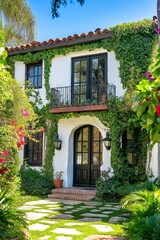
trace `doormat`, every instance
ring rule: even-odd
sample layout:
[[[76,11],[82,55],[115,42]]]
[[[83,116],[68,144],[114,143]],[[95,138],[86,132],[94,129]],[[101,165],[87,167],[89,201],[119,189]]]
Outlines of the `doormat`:
[[[84,188],[81,190],[95,190],[95,188]]]

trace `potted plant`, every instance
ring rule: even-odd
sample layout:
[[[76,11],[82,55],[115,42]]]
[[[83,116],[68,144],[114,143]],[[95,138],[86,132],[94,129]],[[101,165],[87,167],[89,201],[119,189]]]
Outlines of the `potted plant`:
[[[54,184],[55,188],[62,188],[63,183],[63,179],[61,179],[62,175],[63,175],[63,171],[57,171],[54,175]]]

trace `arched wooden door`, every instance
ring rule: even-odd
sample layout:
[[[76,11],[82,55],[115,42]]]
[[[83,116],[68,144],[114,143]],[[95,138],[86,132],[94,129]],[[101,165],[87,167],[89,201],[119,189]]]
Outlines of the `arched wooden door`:
[[[74,138],[74,182],[73,182],[75,186],[93,186],[95,185],[95,181],[100,177],[100,167],[102,164],[102,139],[101,135],[99,131],[96,127],[90,125],[86,125],[82,127],[81,127],[75,131]]]

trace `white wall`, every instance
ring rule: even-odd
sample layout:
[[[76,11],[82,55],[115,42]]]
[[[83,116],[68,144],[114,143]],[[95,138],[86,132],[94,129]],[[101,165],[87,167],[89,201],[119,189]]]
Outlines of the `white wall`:
[[[75,52],[70,53],[64,56],[62,55],[55,56],[52,60],[50,76],[50,84],[51,88],[58,87],[71,86],[71,61],[73,57],[92,55],[98,54],[101,53],[107,53],[106,49],[100,48],[102,49],[91,50],[93,51],[86,50]],[[122,84],[121,84],[118,71],[119,65],[117,61],[113,52],[109,52],[108,55],[108,82],[112,84],[116,85],[116,95],[118,96],[122,96],[124,92],[122,88]],[[19,61],[15,62],[15,78],[19,81],[22,86],[24,86],[25,82],[25,64],[22,62],[17,62]],[[45,91],[44,70],[44,64],[43,62],[42,83],[42,87],[43,88],[35,90],[39,92],[41,98],[44,105],[47,103],[45,95],[46,91]]]
[[[15,61],[15,76],[14,76],[17,81],[18,79],[18,82],[22,85],[20,86],[25,87],[25,83],[26,73],[25,64],[22,62],[17,61],[16,63]],[[39,94],[42,100],[44,106],[47,103],[45,95],[46,93],[45,88],[44,73],[44,63],[41,64],[43,64],[42,71],[42,88],[38,89],[35,90],[38,92],[39,92]]]
[[[148,164],[147,168],[148,166],[152,171],[154,177],[152,178],[154,179],[159,176],[160,176],[160,144],[155,144],[152,150],[148,155]]]
[[[73,138],[75,130],[81,126],[88,124],[92,125],[98,128],[101,133],[103,138],[106,136],[106,127],[100,122],[98,118],[94,117],[86,116],[82,116],[78,118],[61,119],[58,125],[58,129],[59,137],[62,141],[62,146],[61,150],[55,150],[55,154],[53,163],[54,167],[54,172],[59,171],[63,171],[64,173],[63,177],[64,181],[63,186],[65,187],[69,187],[73,186],[73,158],[74,160],[73,153],[74,149]],[[107,151],[104,145],[103,146],[103,158],[102,156],[103,165],[101,166],[101,170],[108,170],[109,166],[110,168],[110,151]]]
[[[52,59],[52,65],[50,77],[50,84],[51,88],[58,87],[71,86],[71,61],[73,57],[86,56],[98,54],[103,53],[107,53],[106,49],[100,48],[102,49],[97,49],[92,51],[86,50],[77,52],[73,52],[68,54],[64,56],[62,55],[56,56],[56,57]],[[119,64],[117,60],[116,61],[114,52],[109,52],[108,55],[108,82],[115,85],[116,87],[116,95],[118,96],[122,96],[124,92],[119,76],[119,72],[118,67],[119,69]]]

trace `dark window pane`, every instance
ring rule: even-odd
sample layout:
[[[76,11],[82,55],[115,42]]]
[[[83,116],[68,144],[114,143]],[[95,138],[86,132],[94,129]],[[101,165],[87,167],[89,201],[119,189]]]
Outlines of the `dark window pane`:
[[[88,128],[83,128],[83,141],[88,141]]]
[[[81,151],[85,152],[88,152],[88,142],[83,142],[83,150]]]
[[[31,84],[30,85],[29,87],[40,88],[42,87],[42,63],[36,63],[32,64],[27,64],[26,67],[26,71],[27,75],[26,76],[26,80],[29,80]]]
[[[82,163],[82,157],[81,153],[77,153],[79,154],[76,154],[76,161],[75,161],[77,165],[81,165]]]
[[[74,73],[74,81],[75,83],[80,82],[80,73],[78,72],[79,73]]]
[[[39,142],[36,142],[31,140],[30,139],[27,143],[24,148],[24,154],[25,152],[24,157],[26,161],[27,159],[28,164],[32,166],[41,166],[42,164],[42,159],[43,143],[43,133],[37,133],[32,137],[34,138]]]
[[[76,72],[80,72],[80,61],[76,61],[74,64],[74,71]]]
[[[97,128],[94,127],[93,130],[94,137],[94,141],[99,141],[100,134]]]
[[[88,164],[88,153],[83,153],[83,165],[84,165]]]
[[[99,142],[94,142],[93,145],[93,152],[96,152],[94,153],[99,152],[100,148],[99,150]]]
[[[95,154],[94,152],[93,157],[93,165],[100,165],[100,163],[99,154]]]

